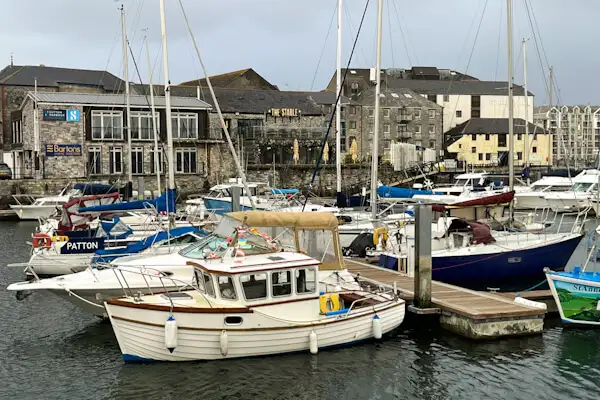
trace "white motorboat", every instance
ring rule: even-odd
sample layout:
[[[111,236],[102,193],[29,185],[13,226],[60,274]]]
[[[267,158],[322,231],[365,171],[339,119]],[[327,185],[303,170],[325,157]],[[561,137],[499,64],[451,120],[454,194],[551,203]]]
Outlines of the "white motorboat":
[[[239,224],[226,239],[217,237],[182,253],[194,270],[195,290],[110,299],[105,306],[125,361],[174,361],[209,360],[270,355],[302,351],[316,353],[319,349],[350,344],[374,338],[378,339],[401,324],[404,318],[404,301],[382,291],[346,290],[342,287],[320,294],[317,271],[331,272],[344,270],[337,228],[337,219],[330,213],[249,212],[228,214]],[[292,232],[296,246],[291,249],[271,237],[257,230]],[[312,251],[323,254],[317,258],[304,253]]]
[[[572,180],[566,177],[550,176],[546,176],[535,182],[526,190],[515,193],[515,209],[542,209],[548,206],[545,195],[551,193],[563,193],[569,191],[573,185]]]
[[[550,192],[543,195],[549,208],[556,212],[568,212],[581,211],[590,208],[591,204],[590,200],[598,196],[598,181],[600,178],[600,171],[593,169],[589,169],[583,171],[578,175],[572,179],[572,186],[570,190],[562,192]]]

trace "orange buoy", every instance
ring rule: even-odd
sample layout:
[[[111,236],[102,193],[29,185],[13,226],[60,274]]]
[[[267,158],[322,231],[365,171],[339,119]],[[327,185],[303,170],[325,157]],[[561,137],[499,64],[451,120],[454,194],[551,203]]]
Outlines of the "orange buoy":
[[[52,243],[52,240],[50,236],[46,234],[42,233],[38,233],[33,236],[33,239],[32,244],[34,248],[44,247],[47,248],[51,247]]]

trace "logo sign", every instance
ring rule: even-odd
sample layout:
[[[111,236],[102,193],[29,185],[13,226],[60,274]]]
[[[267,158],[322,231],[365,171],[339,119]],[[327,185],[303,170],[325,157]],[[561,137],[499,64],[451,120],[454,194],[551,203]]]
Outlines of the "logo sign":
[[[82,144],[46,144],[45,150],[45,154],[47,157],[70,156],[82,156]]]
[[[64,243],[60,250],[60,254],[78,254],[93,253],[98,250],[105,249],[105,238],[70,238],[70,240]]]
[[[80,120],[80,110],[70,109],[71,110],[67,110],[66,119],[69,122],[79,122]]]
[[[43,120],[46,121],[65,121],[66,119],[66,114],[67,116],[66,110],[47,109],[43,109]]]

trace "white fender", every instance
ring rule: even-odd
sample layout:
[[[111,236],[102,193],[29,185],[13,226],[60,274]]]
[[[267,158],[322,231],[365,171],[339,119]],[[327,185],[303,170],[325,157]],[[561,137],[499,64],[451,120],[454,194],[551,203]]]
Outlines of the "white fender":
[[[224,356],[225,357],[227,355],[228,351],[228,338],[227,333],[224,329],[221,333],[220,338],[220,351],[223,357]]]
[[[317,335],[314,330],[312,330],[309,336],[309,341],[310,353],[313,354],[317,354],[318,352],[318,342]]]
[[[373,319],[372,322],[373,335],[375,339],[381,339],[382,337],[382,330],[381,321],[378,315],[376,314]]]
[[[172,314],[165,323],[165,345],[168,350],[172,353],[177,346],[178,342],[178,330],[177,323]]]
[[[545,303],[539,302],[534,301],[520,297],[515,297],[514,302],[521,305],[534,308],[545,310],[547,309],[547,305]]]

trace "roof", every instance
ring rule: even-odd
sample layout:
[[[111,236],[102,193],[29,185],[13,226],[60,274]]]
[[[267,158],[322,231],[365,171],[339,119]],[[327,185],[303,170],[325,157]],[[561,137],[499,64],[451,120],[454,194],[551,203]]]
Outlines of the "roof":
[[[247,74],[253,74],[260,79],[263,84],[262,86],[266,86],[271,90],[278,90],[278,88],[270,83],[259,74],[251,68],[246,68],[239,70],[230,72],[212,76],[209,77],[211,83],[213,87],[226,88],[230,86],[236,79]],[[201,78],[188,81],[181,83],[180,86],[208,86],[206,78]]]
[[[96,94],[84,93],[62,92],[39,92],[35,93],[30,91],[25,99],[30,98],[42,104],[71,105],[107,106],[111,107],[116,106],[126,106],[126,99],[124,94]],[[181,97],[171,96],[171,107],[178,109],[198,109],[203,110],[212,108],[210,104],[190,97]],[[149,97],[142,95],[130,95],[130,106],[135,107],[150,108],[150,101]],[[165,97],[161,96],[155,96],[155,108],[165,108]]]
[[[243,211],[241,212],[233,212],[226,215],[250,227],[287,227],[299,229],[309,229],[318,230],[325,229],[332,230],[338,228],[338,220],[332,213],[326,212],[317,212],[313,213],[299,212],[285,212],[263,211]]]
[[[575,108],[579,108],[580,112],[584,112],[586,108],[590,108],[591,112],[593,113],[600,110],[600,106],[596,105],[582,105],[566,106],[562,106],[556,105],[551,107],[547,105],[538,106],[534,107],[534,114],[545,114],[552,108],[560,111],[563,107],[567,108],[569,112],[573,112]]]
[[[410,89],[420,94],[437,95],[507,95],[508,90],[508,86],[507,82],[499,81],[450,81],[428,80],[421,80],[395,79],[386,81],[388,88],[394,89],[403,88]],[[519,96],[523,96],[524,90],[522,86],[514,85],[514,95]],[[530,96],[534,95],[530,92],[528,92]]]
[[[446,136],[459,136],[471,134],[496,133],[508,133],[508,118],[473,118],[453,128],[446,132]],[[525,133],[525,120],[520,118],[514,118],[514,134],[521,134]],[[529,134],[547,134],[548,132],[533,123],[529,123]]]
[[[434,67],[427,67],[413,66],[412,71],[413,75],[419,76],[426,75],[430,76],[433,75],[439,76],[439,72],[438,68]]]
[[[214,88],[217,99],[222,112],[230,113],[265,114],[272,108],[292,108],[297,109],[304,115],[323,115],[322,105],[333,105],[336,100],[336,94],[331,92],[312,92],[245,89],[232,89]],[[171,95],[196,98],[198,87],[184,86],[171,86]],[[200,87],[200,96],[208,103],[214,106],[208,87]],[[132,86],[137,93],[149,93],[149,86],[136,84]],[[154,87],[156,93],[164,93],[164,87]],[[348,98],[342,97],[342,103],[351,103]]]
[[[61,84],[68,84],[102,88],[109,91],[121,90],[124,86],[124,81],[107,71],[75,69],[43,66],[13,66],[9,65],[0,71],[0,85],[13,86],[28,86],[33,87],[37,78],[37,87],[57,87]]]
[[[383,107],[389,106],[412,107],[422,107],[434,109],[442,109],[443,107],[434,102],[411,90],[400,88],[392,90],[388,89],[381,91],[380,100],[380,105]],[[375,88],[371,88],[356,97],[356,101],[360,102],[364,106],[374,106],[375,94]]]

